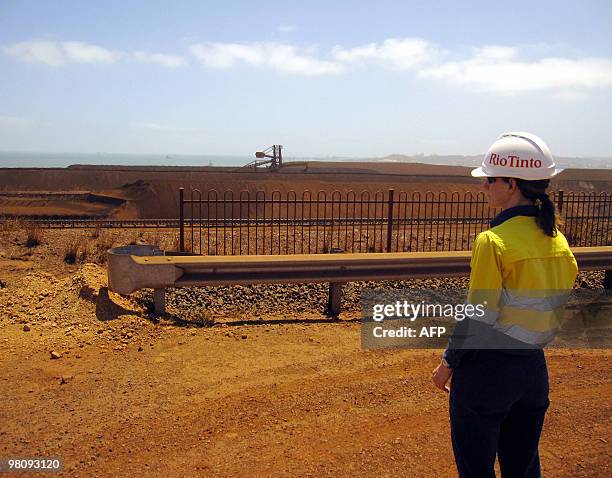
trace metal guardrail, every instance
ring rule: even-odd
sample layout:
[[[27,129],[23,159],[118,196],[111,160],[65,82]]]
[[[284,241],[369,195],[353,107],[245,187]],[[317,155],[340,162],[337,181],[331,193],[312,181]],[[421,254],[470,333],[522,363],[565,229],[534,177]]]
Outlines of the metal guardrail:
[[[175,287],[251,284],[262,283],[330,283],[328,310],[331,315],[339,315],[341,299],[341,284],[353,281],[397,280],[422,277],[448,277],[469,275],[471,252],[422,252],[400,253],[265,255],[245,256],[170,256],[153,246],[126,246],[108,250],[108,284],[111,291],[127,294],[143,288],[155,288],[155,309],[157,313],[165,313],[165,288]],[[606,288],[610,288],[612,277],[612,247],[586,247],[572,249],[581,270],[606,270]]]

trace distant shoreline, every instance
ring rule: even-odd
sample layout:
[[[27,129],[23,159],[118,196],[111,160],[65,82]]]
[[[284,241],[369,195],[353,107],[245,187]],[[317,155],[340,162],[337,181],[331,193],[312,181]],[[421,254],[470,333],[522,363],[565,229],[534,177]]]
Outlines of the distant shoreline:
[[[252,161],[255,157],[251,155],[185,155],[161,154],[81,153],[6,152],[0,152],[0,168],[12,168],[57,169],[94,166],[109,167],[182,168],[224,168],[229,169],[241,167]],[[370,163],[377,166],[384,164],[421,164],[439,166],[451,166],[476,167],[482,159],[482,155],[405,155],[394,154],[383,157],[371,158],[341,157],[285,157],[284,164],[301,163],[328,163],[339,164]],[[559,167],[574,169],[612,169],[612,158],[581,158],[556,156]]]

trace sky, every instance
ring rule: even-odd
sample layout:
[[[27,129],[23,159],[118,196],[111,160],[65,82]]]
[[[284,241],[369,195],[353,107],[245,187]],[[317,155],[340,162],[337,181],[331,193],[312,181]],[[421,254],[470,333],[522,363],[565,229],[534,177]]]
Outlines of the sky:
[[[380,157],[392,154],[482,154],[502,132],[527,131],[540,135],[556,155],[612,158],[612,1],[598,1],[383,1],[155,1],[107,0],[103,2],[0,0],[0,151],[86,152],[227,155],[249,155],[272,144],[283,144],[286,157]]]

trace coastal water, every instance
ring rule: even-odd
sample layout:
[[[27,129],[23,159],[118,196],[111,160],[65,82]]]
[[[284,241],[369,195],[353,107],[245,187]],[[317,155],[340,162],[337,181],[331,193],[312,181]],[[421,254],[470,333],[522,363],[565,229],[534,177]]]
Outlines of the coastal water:
[[[192,155],[170,154],[130,154],[108,153],[58,153],[36,152],[8,152],[0,151],[0,168],[63,168],[72,165],[150,166],[228,166],[243,166],[255,160],[254,155]],[[392,155],[382,158],[335,157],[285,157],[285,161],[355,161],[421,163],[437,165],[457,165],[471,167],[476,167],[482,162],[482,155],[465,156],[457,155],[436,155],[430,156],[418,155],[414,156]],[[593,158],[555,157],[558,167],[563,168],[592,169],[612,169],[612,158]]]
[[[65,167],[78,164],[85,165],[110,165],[133,166],[242,166],[254,160],[254,156],[218,156],[206,155],[136,154],[88,153],[55,153],[33,152],[0,152],[0,168],[50,168]]]

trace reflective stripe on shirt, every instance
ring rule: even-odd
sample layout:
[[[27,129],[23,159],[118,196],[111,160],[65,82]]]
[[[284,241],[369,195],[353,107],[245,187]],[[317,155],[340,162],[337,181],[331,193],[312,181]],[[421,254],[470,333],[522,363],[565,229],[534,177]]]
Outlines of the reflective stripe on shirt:
[[[571,292],[566,291],[560,294],[538,297],[530,297],[515,295],[505,288],[503,288],[501,295],[501,306],[505,306],[523,309],[527,309],[537,311],[550,311],[565,305],[571,293]]]

